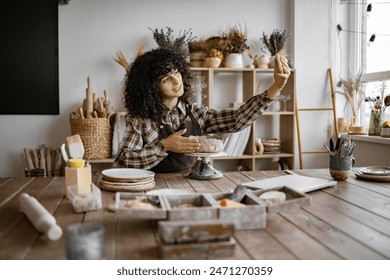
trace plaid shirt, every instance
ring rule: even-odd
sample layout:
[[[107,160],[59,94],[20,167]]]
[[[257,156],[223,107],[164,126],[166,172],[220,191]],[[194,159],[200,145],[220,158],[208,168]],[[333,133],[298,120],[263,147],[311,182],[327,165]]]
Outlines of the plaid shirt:
[[[161,139],[159,139],[159,124],[148,119],[143,119],[138,117],[134,118],[126,117],[126,127],[123,138],[119,146],[118,153],[114,162],[114,167],[119,167],[149,169],[156,165],[165,158],[168,154],[162,147]],[[190,108],[192,114],[199,124],[201,129],[204,134],[217,133],[231,133],[239,131],[252,124],[268,107],[273,101],[267,97],[265,92],[255,96],[238,108],[218,109],[212,109],[200,104],[192,104]],[[167,108],[162,117],[162,122],[171,125],[175,130],[184,122],[186,115],[185,104],[179,101],[178,105],[172,109]]]

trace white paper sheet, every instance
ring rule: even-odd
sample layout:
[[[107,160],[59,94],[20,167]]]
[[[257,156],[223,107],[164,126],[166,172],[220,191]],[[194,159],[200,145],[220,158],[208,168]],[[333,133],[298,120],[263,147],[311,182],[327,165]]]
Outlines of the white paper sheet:
[[[245,183],[241,184],[249,188],[260,189],[268,189],[278,187],[286,186],[298,192],[304,193],[336,185],[337,181],[333,180],[329,180],[312,177],[296,175],[295,173],[291,175],[286,175],[270,178]]]

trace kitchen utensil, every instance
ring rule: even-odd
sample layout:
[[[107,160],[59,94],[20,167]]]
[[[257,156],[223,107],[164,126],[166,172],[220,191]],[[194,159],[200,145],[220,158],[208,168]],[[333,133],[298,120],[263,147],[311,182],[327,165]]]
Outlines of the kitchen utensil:
[[[108,97],[108,94],[106,90],[104,90],[104,98],[105,96],[104,103],[104,107],[108,115],[109,114],[112,112],[112,107],[111,102]]]
[[[103,100],[100,98],[98,98],[98,100],[99,108],[97,112],[98,116],[99,117],[103,118],[107,118],[107,112],[103,104]]]
[[[333,151],[331,152],[335,151],[334,142],[333,138],[330,138],[329,143],[329,147],[330,151]]]
[[[56,220],[35,198],[31,196],[26,193],[23,193],[19,195],[20,207],[22,211],[27,217],[33,225],[38,231],[43,233],[47,236],[49,240],[58,240],[62,235],[62,229],[57,225]]]
[[[238,185],[234,190],[230,198],[230,199],[234,201],[239,202],[242,200],[246,193],[246,187],[242,185]]]
[[[86,118],[84,116],[83,108],[81,107],[79,108],[80,118],[82,119]]]
[[[93,109],[93,92],[91,87],[90,86],[90,79],[88,76],[87,81],[86,98],[86,118],[90,119],[91,118],[94,110]]]
[[[336,142],[335,150],[337,151],[339,149],[341,141],[341,138],[338,138]]]
[[[68,158],[67,153],[65,149],[65,144],[62,144],[60,148],[61,149],[61,153],[65,163],[66,163],[67,166],[69,166],[68,161],[69,161]]]
[[[70,152],[70,157],[74,159],[82,159],[84,155],[84,149],[82,141],[79,134],[75,134],[66,138],[68,146],[69,154]]]
[[[30,170],[34,169],[34,165],[31,157],[30,150],[27,148],[25,148],[23,149],[25,154],[27,166],[28,169]]]

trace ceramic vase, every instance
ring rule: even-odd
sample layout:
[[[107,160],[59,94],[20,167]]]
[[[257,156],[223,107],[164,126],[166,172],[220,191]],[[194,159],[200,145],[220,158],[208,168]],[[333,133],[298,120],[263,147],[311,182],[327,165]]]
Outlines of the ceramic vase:
[[[261,140],[261,138],[256,138],[255,142],[256,150],[256,155],[262,155],[264,152],[264,146]]]
[[[225,63],[225,67],[228,68],[243,68],[244,66],[243,59],[243,55],[240,53],[231,53],[226,55]]]
[[[270,58],[270,57],[265,55],[261,55],[261,56],[257,58],[257,68],[262,69],[267,69],[269,68]]]

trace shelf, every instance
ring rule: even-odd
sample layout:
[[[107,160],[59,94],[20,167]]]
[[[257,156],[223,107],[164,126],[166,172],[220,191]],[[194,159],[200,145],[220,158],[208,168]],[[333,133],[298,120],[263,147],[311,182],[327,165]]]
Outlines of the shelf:
[[[86,160],[91,164],[107,163],[112,163],[114,162],[114,158],[109,158],[105,159],[96,159]]]
[[[229,156],[214,158],[210,161],[218,166],[219,170],[229,171],[236,170],[240,166],[244,166],[248,170],[256,170],[260,168],[272,169],[272,162],[282,159],[289,165],[291,169],[294,169],[295,127],[295,87],[296,71],[292,68],[289,80],[282,91],[280,95],[286,95],[291,97],[286,105],[287,111],[266,111],[252,125],[249,139],[246,145],[244,155],[240,156]],[[199,84],[196,92],[197,96],[201,96],[201,103],[211,108],[226,108],[232,103],[239,103],[247,101],[252,97],[258,94],[258,90],[263,91],[267,89],[273,82],[273,77],[274,69],[259,69],[245,68],[241,69],[233,68],[218,68],[192,67],[191,71],[202,78],[197,80]],[[256,138],[269,139],[276,138],[281,140],[283,153],[256,155],[256,148],[255,144]]]

